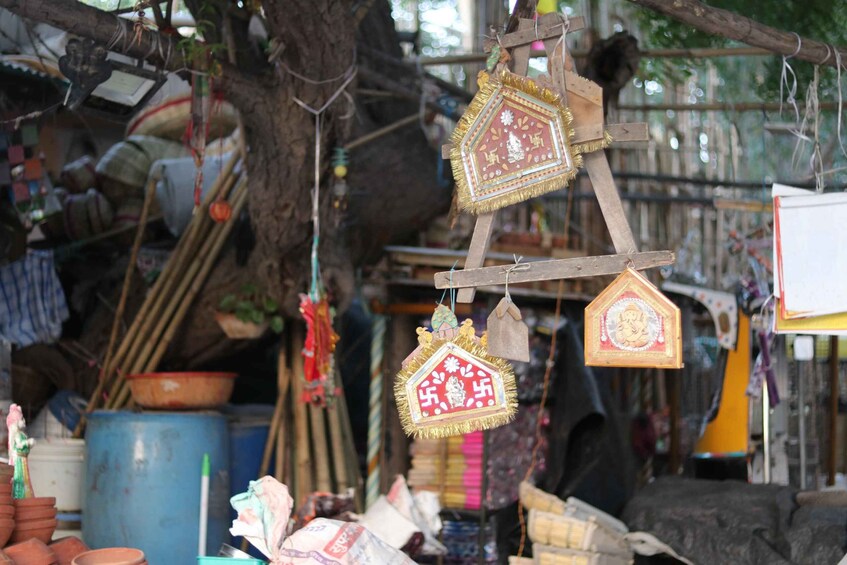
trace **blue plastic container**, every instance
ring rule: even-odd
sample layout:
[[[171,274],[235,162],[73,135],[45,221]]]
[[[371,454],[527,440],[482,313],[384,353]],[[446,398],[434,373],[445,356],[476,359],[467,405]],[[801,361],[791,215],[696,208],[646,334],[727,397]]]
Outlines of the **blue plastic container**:
[[[207,554],[214,555],[228,538],[229,516],[229,435],[226,417],[215,413],[144,413],[97,411],[90,416],[86,432],[87,454],[87,470],[82,530],[84,542],[93,548],[129,546],[143,550],[149,562],[158,565],[183,565],[196,562],[199,530],[199,508],[202,459],[205,453],[209,453],[211,466]]]

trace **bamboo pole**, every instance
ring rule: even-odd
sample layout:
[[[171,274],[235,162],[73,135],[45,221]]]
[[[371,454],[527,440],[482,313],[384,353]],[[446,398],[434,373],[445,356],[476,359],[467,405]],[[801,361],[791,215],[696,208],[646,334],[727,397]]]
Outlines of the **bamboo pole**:
[[[179,303],[179,307],[171,319],[169,325],[148,359],[139,359],[133,366],[132,372],[146,372],[154,370],[165,353],[167,348],[199,291],[205,283],[206,279],[220,252],[234,226],[235,222],[226,222],[213,231],[212,235],[204,241],[204,245],[192,263],[191,272],[195,273],[192,277],[187,293],[174,301]],[[233,216],[237,217],[247,202],[246,185],[246,179],[242,178],[237,187],[233,199]],[[118,375],[122,382],[118,393],[109,407],[114,408],[123,406],[129,398],[129,388],[124,376]],[[197,269],[192,268],[195,264],[199,265]]]
[[[88,406],[93,406],[95,402],[102,394],[106,380],[105,370],[111,363],[126,304],[138,254],[143,238],[151,205],[155,195],[157,179],[153,178],[148,184],[143,205],[124,278],[119,301],[116,309],[104,360],[96,387],[89,401]],[[86,409],[74,431],[73,437],[78,439],[82,435],[86,421],[86,415],[91,411]]]
[[[123,339],[112,363],[108,366],[104,366],[104,373],[106,377],[106,384],[113,382],[109,392],[109,399],[117,393],[116,385],[121,379],[113,374],[121,367],[125,368],[132,359],[130,353],[137,347],[136,343],[143,341],[152,319],[150,312],[166,297],[170,295],[168,291],[169,287],[176,278],[175,273],[180,271],[185,263],[186,250],[190,248],[193,241],[193,235],[205,218],[201,215],[194,218],[179,241],[163,271],[157,279]],[[210,190],[204,205],[204,209],[212,201],[231,174],[236,162],[234,158],[227,162]],[[98,397],[94,405],[88,407],[92,409],[100,402]]]
[[[740,102],[736,103],[709,102],[696,104],[678,103],[656,104],[622,104],[618,106],[618,110],[625,111],[661,112],[672,111],[681,111],[705,112],[716,111],[737,112],[764,111],[775,112],[780,110],[781,105],[777,102]],[[820,110],[838,110],[839,102],[821,102],[819,106]],[[847,107],[847,102],[841,102],[842,108]],[[798,100],[798,104],[802,107],[806,103]]]
[[[307,404],[310,421],[312,452],[312,457],[314,465],[316,482],[315,480],[316,491],[325,492],[331,492],[332,488],[329,465],[330,464],[329,455],[327,447],[327,432],[324,420],[323,408],[310,402]]]
[[[298,324],[294,332],[294,348],[292,361],[293,371],[292,379],[293,427],[293,451],[293,472],[295,487],[295,504],[300,504],[306,496],[313,491],[312,475],[310,469],[310,445],[307,416],[307,410],[303,398],[304,391],[303,386],[304,373],[302,351],[304,344],[304,337],[303,328]]]
[[[265,445],[259,471],[259,477],[264,476],[268,471],[276,437],[279,433],[283,419],[284,408],[289,386],[289,372],[287,366],[287,350],[281,343],[278,358],[277,378],[278,384],[278,394],[274,412],[272,418],[268,439]]]

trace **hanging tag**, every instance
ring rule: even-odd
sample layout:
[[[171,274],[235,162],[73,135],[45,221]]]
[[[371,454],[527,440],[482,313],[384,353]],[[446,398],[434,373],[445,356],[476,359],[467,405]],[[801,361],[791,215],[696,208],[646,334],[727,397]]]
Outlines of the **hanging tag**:
[[[488,350],[491,355],[515,361],[530,362],[529,339],[529,329],[522,319],[520,310],[509,297],[504,297],[490,314],[487,321],[488,343]]]

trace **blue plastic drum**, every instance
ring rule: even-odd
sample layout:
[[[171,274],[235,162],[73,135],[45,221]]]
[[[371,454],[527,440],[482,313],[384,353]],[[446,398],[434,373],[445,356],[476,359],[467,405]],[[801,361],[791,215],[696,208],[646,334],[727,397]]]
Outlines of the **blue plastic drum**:
[[[229,540],[229,435],[226,417],[216,413],[145,413],[97,411],[90,416],[86,432],[87,458],[86,494],[82,528],[84,541],[92,548],[128,546],[143,549],[149,562],[158,565],[183,565],[196,562],[199,528],[201,468],[204,454],[209,453],[211,466],[207,543],[207,555],[216,555],[221,544]]]

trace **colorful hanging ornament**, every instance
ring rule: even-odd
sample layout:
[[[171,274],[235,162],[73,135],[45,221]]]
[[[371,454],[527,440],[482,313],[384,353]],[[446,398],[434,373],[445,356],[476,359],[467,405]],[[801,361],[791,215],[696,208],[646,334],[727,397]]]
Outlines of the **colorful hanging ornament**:
[[[230,203],[225,200],[218,200],[209,205],[209,215],[216,223],[223,223],[227,221],[231,218],[232,210]]]
[[[459,207],[474,214],[489,212],[565,187],[576,174],[582,163],[581,153],[605,146],[611,140],[606,136],[599,144],[583,145],[570,143],[574,133],[571,111],[561,102],[561,95],[540,85],[531,79],[503,71],[497,75],[480,74],[480,88],[451,136],[452,147],[450,156],[455,180]]]
[[[342,147],[335,147],[331,163],[332,163],[335,180],[332,189],[332,204],[336,214],[336,225],[340,224],[342,216],[346,212],[348,205],[349,188],[346,182],[346,178],[348,171],[348,155],[346,150]]]
[[[326,403],[327,389],[327,383],[331,383],[332,358],[338,338],[332,327],[332,312],[328,301],[324,297],[314,302],[309,295],[301,294],[300,311],[307,325],[307,330],[303,350],[305,387],[303,401],[322,405]]]
[[[633,268],[627,268],[593,301],[585,308],[585,336],[584,340],[585,366],[596,366],[676,368],[682,368],[681,320],[679,308],[659,291],[647,278]]]
[[[468,318],[459,326],[453,312],[441,304],[433,315],[431,332],[422,327],[417,329],[419,346],[404,362],[395,382],[395,397],[402,425],[407,435],[422,438],[436,438],[462,434],[504,425],[513,419],[517,409],[517,395],[514,372],[510,364],[502,358],[495,357],[488,352],[485,334],[481,339],[476,337],[472,321]]]
[[[205,159],[205,153],[211,119],[213,101],[212,92],[212,78],[208,72],[209,66],[209,55],[207,51],[197,56],[195,64],[199,71],[191,74],[191,117],[186,134],[190,150],[194,159],[196,169],[194,187],[194,199],[195,211],[201,204],[203,181],[203,166]]]
[[[19,405],[13,403],[9,409],[9,413],[6,419],[8,434],[8,445],[9,463],[14,467],[12,485],[12,494],[14,499],[33,498],[34,494],[31,483],[28,465],[28,455],[35,441],[26,435],[26,423]]]

